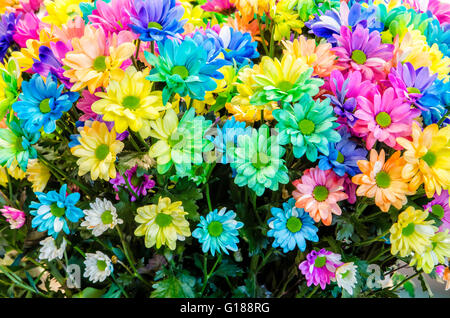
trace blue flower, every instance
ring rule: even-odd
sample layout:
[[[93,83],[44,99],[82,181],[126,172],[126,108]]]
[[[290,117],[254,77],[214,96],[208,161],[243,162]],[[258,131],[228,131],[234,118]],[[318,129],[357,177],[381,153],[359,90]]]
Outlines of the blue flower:
[[[23,82],[22,87],[22,93],[19,95],[20,101],[15,102],[12,106],[17,115],[23,122],[24,129],[31,133],[38,132],[43,126],[45,133],[52,133],[56,128],[56,120],[62,117],[62,114],[70,109],[79,96],[77,92],[68,92],[62,93],[64,85],[57,86],[57,79],[50,73],[45,81],[39,74],[34,74],[29,82]]]
[[[3,60],[8,49],[13,41],[13,36],[15,32],[16,26],[17,18],[14,13],[8,13],[10,14],[5,14],[1,16],[0,23],[0,61],[4,61]]]
[[[427,42],[430,47],[435,43],[438,45],[439,49],[445,56],[450,57],[450,24],[448,23],[441,25],[438,20],[435,19],[430,22],[425,30],[424,34]]]
[[[176,0],[134,0],[135,12],[131,12],[130,20],[133,23],[129,25],[134,32],[140,35],[140,39],[143,41],[161,41],[169,36],[173,37],[184,31],[183,27],[186,20],[180,20],[184,13],[184,8],[180,5],[176,5]]]
[[[237,244],[239,242],[238,235],[238,231],[243,225],[243,223],[235,220],[236,214],[232,211],[225,212],[227,208],[223,208],[219,211],[216,209],[207,214],[206,217],[201,216],[200,221],[196,229],[192,232],[192,236],[198,239],[202,246],[202,251],[205,253],[209,251],[214,256],[216,252],[221,253],[221,250],[228,255],[228,250],[235,251],[238,249]]]
[[[291,251],[297,246],[303,252],[306,248],[306,240],[316,242],[320,241],[317,235],[318,228],[314,225],[314,221],[307,212],[300,208],[295,208],[295,199],[291,198],[285,203],[283,203],[283,209],[272,207],[271,210],[273,217],[268,220],[268,222],[270,229],[267,233],[267,236],[276,238],[275,239],[272,245],[274,248],[281,247],[284,253]]]
[[[450,81],[445,83],[444,80],[435,79],[432,85],[425,91],[424,91],[422,96],[416,103],[418,108],[422,110],[422,116],[425,124],[429,125],[433,123],[437,123],[445,114],[450,104]],[[447,123],[450,121],[446,118],[445,122]]]
[[[338,175],[343,177],[346,172],[351,176],[353,176],[360,172],[357,163],[358,160],[366,160],[367,150],[362,147],[360,147],[350,139],[351,135],[345,126],[342,126],[338,131],[341,136],[341,140],[337,143],[329,143],[329,156],[321,155],[318,157],[319,161],[318,167],[322,170],[327,170],[332,169]]]
[[[56,238],[59,232],[62,230],[68,235],[70,232],[67,222],[67,220],[74,223],[84,216],[83,211],[74,205],[80,200],[80,194],[76,192],[71,194],[67,195],[67,184],[64,184],[60,189],[59,193],[56,191],[51,191],[47,193],[35,192],[36,195],[40,202],[33,201],[30,205],[30,214],[35,216],[32,221],[32,227],[37,229],[40,232],[48,231],[48,234]]]
[[[158,43],[158,47],[160,55],[156,56],[150,52],[145,52],[145,56],[149,63],[154,66],[146,78],[151,81],[162,82],[167,83],[162,92],[163,102],[165,105],[172,94],[177,93],[182,97],[189,95],[192,99],[204,100],[206,91],[211,91],[217,88],[217,83],[212,79],[223,79],[224,75],[217,70],[228,63],[222,59],[218,59],[208,62],[208,51],[188,36],[182,42],[175,39],[168,39]]]
[[[226,60],[237,64],[239,68],[248,65],[252,66],[254,64],[251,60],[259,57],[259,53],[257,51],[257,42],[252,42],[252,38],[250,33],[244,33],[237,31],[232,28],[228,26],[223,26],[220,31],[219,36],[222,46],[222,51]]]
[[[211,62],[211,61],[215,60],[222,51],[222,47],[219,39],[217,33],[209,29],[207,29],[205,33],[198,31],[193,34],[189,35],[196,43],[196,44],[204,49],[207,53],[207,62]]]

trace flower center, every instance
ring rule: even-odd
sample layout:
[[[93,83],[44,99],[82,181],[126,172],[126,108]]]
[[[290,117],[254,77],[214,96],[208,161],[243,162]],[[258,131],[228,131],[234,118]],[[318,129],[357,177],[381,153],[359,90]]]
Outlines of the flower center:
[[[433,152],[429,151],[426,154],[420,158],[425,161],[429,167],[431,167],[435,164],[436,160],[436,156]]]
[[[217,221],[212,221],[208,226],[208,232],[211,236],[216,237],[217,237],[221,235],[223,231],[223,226],[221,222]]]
[[[432,206],[432,213],[439,217],[441,220],[445,213],[444,210],[442,206],[438,204],[436,204]]]
[[[98,146],[95,151],[95,155],[98,160],[104,160],[107,156],[109,153],[109,146],[105,144],[102,144]]]
[[[299,232],[302,227],[302,223],[301,220],[297,217],[291,216],[287,221],[286,226],[289,231],[293,233]]]
[[[359,64],[364,64],[366,62],[367,58],[366,54],[363,51],[359,50],[354,50],[351,57],[353,61]]]
[[[404,236],[409,236],[413,234],[415,230],[415,224],[413,223],[409,223],[404,229],[403,227],[402,234]]]
[[[39,105],[40,112],[44,114],[48,113],[52,110],[51,109],[49,105],[50,99],[48,98],[43,100],[42,100]]]
[[[180,66],[182,65],[178,66],[174,66],[171,70],[171,72],[174,76],[176,74],[180,76],[182,79],[186,79],[189,75],[189,73],[188,69],[184,66]]]
[[[97,71],[100,72],[104,72],[106,69],[106,61],[105,63],[106,57],[104,56],[99,56],[94,60],[93,64],[93,68]]]
[[[183,135],[178,133],[174,133],[176,134],[172,134],[168,139],[168,142],[171,147],[179,143],[183,140]]]
[[[376,183],[378,187],[383,188],[387,188],[390,186],[391,180],[391,179],[388,173],[384,171],[379,171],[381,172],[378,172],[375,178]]]
[[[131,179],[131,184],[136,187],[140,185],[141,183],[141,178],[139,177],[135,174],[134,174]]]
[[[163,26],[162,28],[162,25],[156,22],[149,22],[147,28],[155,28],[159,30],[162,30]]]
[[[408,93],[413,94],[421,94],[420,90],[414,87],[408,87],[407,89]]]
[[[50,207],[50,211],[52,215],[58,218],[63,216],[65,214],[65,210],[64,206],[63,208],[58,207],[56,203],[53,203]]]
[[[327,199],[329,194],[329,193],[328,189],[324,186],[318,185],[320,186],[316,186],[313,191],[313,195],[316,200],[317,201],[321,202]]]
[[[327,260],[325,256],[321,256],[316,258],[314,266],[318,268],[320,268],[324,266],[325,266]]]
[[[113,218],[112,214],[110,210],[107,210],[102,213],[101,218],[102,223],[106,225],[107,224],[111,224],[113,222]]]
[[[341,274],[342,279],[344,279],[350,274],[350,270],[348,270],[342,273]]]
[[[338,151],[338,154],[336,160],[338,163],[343,163],[345,159],[342,153]]]
[[[278,88],[282,91],[286,91],[285,92],[290,90],[291,88],[292,90],[293,84],[291,82],[287,81],[283,81],[278,84]]]
[[[268,165],[270,161],[270,158],[264,153],[260,153],[256,152],[252,157],[252,163],[255,168],[260,169]]]
[[[381,112],[379,113],[378,113],[375,119],[379,126],[380,126],[383,128],[388,127],[391,123],[391,118],[389,114],[385,112]]]
[[[303,135],[309,135],[313,133],[315,128],[315,124],[311,120],[305,119],[304,119],[299,122],[298,126]]]
[[[16,146],[17,152],[20,152],[24,150],[24,148],[22,144],[23,139],[22,137],[18,137],[16,140],[15,144]]]
[[[140,102],[140,98],[135,96],[126,96],[122,101],[122,105],[126,108],[128,109],[135,110],[139,107]]]
[[[160,227],[165,227],[171,224],[172,220],[172,217],[169,215],[164,213],[160,213],[156,216],[155,220],[156,224]]]
[[[106,268],[107,267],[107,263],[103,260],[97,260],[97,266],[99,271],[104,271]]]

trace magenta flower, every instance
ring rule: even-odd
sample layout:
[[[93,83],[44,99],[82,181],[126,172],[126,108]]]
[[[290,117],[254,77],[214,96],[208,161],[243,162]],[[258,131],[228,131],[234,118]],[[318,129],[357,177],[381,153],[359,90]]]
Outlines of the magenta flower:
[[[341,260],[341,255],[333,253],[324,249],[319,250],[321,251],[312,251],[306,256],[306,260],[299,264],[299,268],[306,279],[308,288],[313,284],[316,286],[320,284],[320,287],[324,290],[327,284],[330,284],[330,281],[335,278],[335,273],[336,269],[344,263]]]
[[[82,99],[81,97],[76,105],[76,107],[84,113],[79,119],[80,121],[84,121],[97,118],[97,113],[93,112],[91,108],[92,104],[96,101],[100,99],[100,98],[91,93],[87,90],[83,90],[82,93]],[[100,87],[99,89],[98,87],[94,93],[100,91]]]
[[[380,35],[378,31],[374,31],[369,34],[369,30],[357,24],[355,31],[351,31],[347,26],[341,26],[341,35],[334,35],[339,46],[331,49],[338,57],[338,65],[343,67],[348,71],[359,71],[363,74],[363,79],[371,80],[375,79],[377,80],[386,78],[385,69],[385,64],[393,58],[394,45],[390,44],[382,44]]]
[[[230,14],[235,11],[235,6],[229,1],[231,0],[208,0],[205,4],[201,6],[202,9],[209,12],[215,12],[227,15]]]
[[[40,7],[43,2],[43,0],[20,0],[19,2],[21,6],[21,8],[24,12],[28,12],[33,13],[39,11]]]
[[[365,137],[366,141],[366,148],[371,150],[377,140],[397,150],[402,150],[401,146],[397,144],[396,137],[407,137],[411,135],[411,125],[414,118],[418,117],[421,113],[419,109],[411,109],[410,104],[405,102],[403,98],[398,98],[395,93],[394,89],[390,87],[384,91],[382,95],[378,92],[372,98],[368,99],[364,97],[358,97],[358,106],[355,115],[358,119],[352,129],[355,134],[360,137]]]
[[[352,182],[350,176],[349,178],[348,174],[345,174],[344,179],[343,188],[344,186],[344,192],[348,195],[348,199],[347,200],[350,204],[354,204],[356,201],[356,190],[358,186],[354,183]]]
[[[440,218],[443,222],[439,228],[439,231],[444,231],[448,228],[450,232],[450,211],[449,198],[449,194],[448,190],[443,190],[440,195],[435,194],[434,199],[426,205],[422,207],[429,212],[434,214]]]
[[[39,40],[39,33],[47,24],[43,23],[33,12],[31,13],[26,13],[23,18],[18,21],[16,25],[16,31],[13,37],[14,41],[21,47],[26,47],[26,40],[31,39]]]
[[[140,177],[137,173],[137,165],[132,168],[127,170],[126,170],[124,174],[127,178],[127,183],[122,175],[118,174],[116,178],[110,180],[110,183],[113,184],[113,187],[117,193],[119,190],[118,186],[123,186],[128,189],[128,184],[130,185],[133,192],[139,196],[143,196],[147,195],[148,190],[152,189],[155,185],[155,181],[151,179],[151,175],[142,174]],[[137,198],[131,193],[131,201],[134,202]],[[116,193],[116,200],[120,199]]]
[[[18,229],[22,227],[24,225],[25,221],[25,214],[24,212],[11,207],[5,205],[3,209],[0,209],[0,211],[2,214],[10,224],[10,228],[13,229]]]
[[[107,3],[103,1],[96,1],[96,8],[89,17],[89,21],[96,27],[102,27],[105,31],[110,32],[118,32],[124,30],[132,30],[129,26],[131,22],[130,13],[133,9],[133,2],[130,0],[112,0],[111,2]]]

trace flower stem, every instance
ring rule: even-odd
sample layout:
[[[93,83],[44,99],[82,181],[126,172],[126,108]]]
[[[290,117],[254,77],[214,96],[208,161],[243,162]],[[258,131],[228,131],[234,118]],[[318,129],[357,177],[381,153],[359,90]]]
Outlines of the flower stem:
[[[415,273],[415,274],[410,276],[399,283],[391,289],[389,290],[394,291],[395,291],[405,283],[417,276],[421,274],[422,272],[421,270]]]
[[[306,298],[311,298],[317,291],[320,285],[319,283],[317,286],[316,284],[316,286],[313,290]]]
[[[261,25],[262,23],[261,17],[259,15],[257,16],[259,31],[260,31],[261,41],[263,47],[266,55],[269,55],[269,51],[265,42],[264,32]]]
[[[204,257],[204,261],[203,268],[205,276],[204,277],[204,282],[200,295],[201,296],[203,295],[205,288],[206,290],[207,283],[211,276],[213,275],[214,271],[221,260],[222,259],[222,255],[220,253],[219,255],[216,260],[216,261],[211,270],[207,275],[207,257],[205,253]]]
[[[205,185],[206,191],[206,195],[208,206],[209,211],[212,211],[212,206],[210,196],[209,184],[207,182]]]

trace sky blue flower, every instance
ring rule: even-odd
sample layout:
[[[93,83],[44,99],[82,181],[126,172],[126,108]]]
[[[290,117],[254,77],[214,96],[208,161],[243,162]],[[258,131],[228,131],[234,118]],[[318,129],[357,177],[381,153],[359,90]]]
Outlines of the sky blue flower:
[[[445,114],[449,108],[450,102],[450,82],[444,82],[444,80],[435,79],[432,85],[423,93],[422,97],[418,100],[416,104],[418,108],[422,110],[422,116],[425,124],[429,125],[433,123],[437,123]],[[446,118],[445,123],[447,123],[450,121]]]
[[[237,64],[239,68],[246,65],[253,65],[252,59],[258,58],[259,54],[257,50],[257,42],[252,41],[251,33],[243,33],[239,31],[235,30],[229,26],[223,26],[220,31],[219,36],[220,41],[222,45],[222,51],[226,60]]]
[[[438,45],[439,49],[445,56],[450,57],[450,23],[446,23],[441,25],[437,19],[435,19],[429,22],[427,27],[424,33],[427,42],[430,47],[435,43]]]
[[[49,231],[47,233],[55,238],[62,229],[68,235],[70,232],[67,222],[67,220],[71,222],[78,222],[78,220],[84,216],[83,211],[74,205],[80,200],[80,194],[77,192],[67,195],[67,184],[64,184],[60,189],[59,193],[53,190],[47,193],[35,192],[39,202],[33,201],[30,205],[30,214],[34,216],[31,224],[33,228],[37,228],[39,232]]]
[[[294,250],[296,246],[303,252],[306,248],[306,240],[314,242],[320,241],[317,235],[318,228],[314,225],[314,221],[307,212],[300,208],[295,208],[295,199],[291,198],[288,201],[282,204],[283,208],[272,207],[271,212],[273,216],[268,221],[270,229],[267,233],[267,237],[274,237],[274,241],[272,245],[274,248],[281,247],[284,253]]]
[[[214,256],[216,252],[220,254],[223,252],[228,255],[228,250],[234,251],[238,251],[237,243],[239,242],[238,235],[238,229],[242,228],[243,223],[235,220],[236,214],[232,211],[225,212],[227,208],[223,208],[219,211],[216,209],[207,214],[206,217],[202,216],[201,215],[200,222],[192,233],[193,237],[197,238],[202,245],[202,251],[205,253],[209,251]]]
[[[64,85],[57,86],[57,80],[54,75],[49,74],[45,81],[39,74],[34,74],[29,82],[22,82],[22,92],[19,96],[19,100],[12,105],[13,109],[17,114],[18,118],[22,120],[24,129],[31,133],[38,132],[43,126],[45,133],[52,133],[56,128],[56,120],[62,117],[63,113],[69,110],[80,95],[75,92],[68,92],[62,93]]]
[[[329,149],[329,156],[321,155],[317,158],[320,160],[318,165],[319,169],[324,170],[332,169],[337,175],[342,176],[347,172],[351,177],[360,172],[357,163],[358,160],[366,160],[367,151],[365,148],[358,146],[356,142],[350,140],[351,135],[346,126],[342,126],[338,131],[341,136],[341,140],[337,143],[331,143],[328,145]]]

